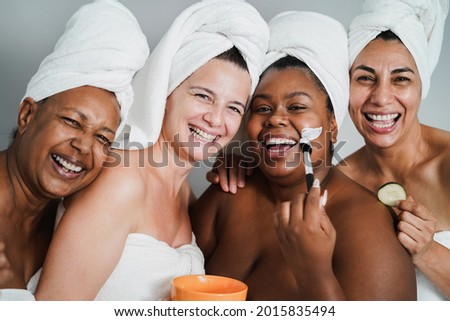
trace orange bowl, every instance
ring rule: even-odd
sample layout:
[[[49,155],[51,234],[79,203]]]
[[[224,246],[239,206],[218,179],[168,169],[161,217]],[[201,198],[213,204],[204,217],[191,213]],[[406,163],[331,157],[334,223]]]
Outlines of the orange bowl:
[[[187,275],[174,278],[172,281],[171,292],[171,299],[175,301],[245,301],[246,299],[248,288],[246,284],[238,280],[232,278],[212,275]]]

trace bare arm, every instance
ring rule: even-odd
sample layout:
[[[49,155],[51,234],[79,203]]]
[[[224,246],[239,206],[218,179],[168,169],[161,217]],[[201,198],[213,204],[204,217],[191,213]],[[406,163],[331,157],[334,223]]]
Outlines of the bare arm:
[[[93,184],[87,189],[78,194],[70,203],[56,231],[44,263],[42,275],[35,295],[38,300],[93,300],[114,269],[122,253],[127,236],[132,228],[133,210],[127,205],[135,204],[132,190],[136,184],[129,184],[126,177],[117,177],[110,175],[109,170],[104,170]]]
[[[412,197],[408,197],[408,199],[399,203],[397,207],[400,211],[398,229],[399,229],[398,238],[411,255],[415,266],[420,269],[437,288],[448,298],[450,298],[450,250],[433,239],[436,225],[436,219],[430,211],[421,204],[415,201]]]
[[[216,220],[220,206],[219,193],[215,192],[218,187],[211,185],[201,196],[189,210],[189,213],[193,231],[196,237],[196,240],[205,257],[206,262],[214,252],[217,246],[216,225]]]

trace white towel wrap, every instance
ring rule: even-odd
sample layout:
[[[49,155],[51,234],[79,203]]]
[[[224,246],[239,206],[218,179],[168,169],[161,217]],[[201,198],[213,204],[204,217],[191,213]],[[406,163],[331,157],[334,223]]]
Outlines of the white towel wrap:
[[[30,97],[38,101],[66,90],[86,85],[97,87],[114,92],[121,107],[122,125],[133,99],[133,90],[131,86],[131,81],[136,72],[143,66],[149,54],[149,50],[146,38],[133,14],[116,0],[97,0],[92,3],[83,6],[69,19],[64,33],[59,39],[53,52],[43,60],[37,72],[32,78],[28,85],[25,97]]]
[[[253,90],[257,85],[269,39],[269,33],[267,24],[254,7],[244,1],[234,0],[206,0],[197,3],[187,8],[178,16],[150,56],[146,65],[136,76],[133,85],[135,92],[135,100],[128,119],[128,127],[125,133],[129,132],[128,141],[134,146],[146,147],[152,144],[158,139],[162,124],[167,96],[182,82],[196,70],[213,58],[235,46],[240,52],[247,63],[252,83]]]
[[[313,12],[289,11],[277,15],[269,21],[270,35],[269,51],[266,56],[265,68],[285,56],[292,56],[306,63],[322,83],[326,90],[333,105],[336,120],[339,127],[341,126],[348,109],[349,93],[348,56],[347,33],[341,23],[328,16]]]
[[[422,83],[422,99],[427,96],[430,86],[430,81],[431,75],[438,61],[442,44],[445,20],[449,9],[449,0],[366,0],[363,6],[363,13],[353,19],[350,25],[349,34],[349,49],[350,65],[352,65],[357,56],[366,45],[383,31],[390,30],[399,37],[412,55],[415,60],[420,76]]]

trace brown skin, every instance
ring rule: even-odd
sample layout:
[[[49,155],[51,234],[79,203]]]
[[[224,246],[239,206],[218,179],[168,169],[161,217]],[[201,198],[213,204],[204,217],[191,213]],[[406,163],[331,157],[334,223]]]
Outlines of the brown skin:
[[[27,97],[20,106],[18,121],[18,133],[10,147],[0,153],[0,240],[4,245],[4,253],[8,259],[8,265],[4,265],[13,275],[0,280],[0,287],[10,287],[23,288],[32,276],[42,265],[53,233],[53,229],[56,207],[61,197],[66,197],[90,184],[99,173],[105,160],[110,143],[114,138],[120,117],[119,106],[113,93],[98,88],[85,86],[69,90],[50,97],[43,103],[39,104]],[[79,174],[67,173],[54,159],[55,154],[83,168]]]
[[[350,114],[355,125],[365,140],[365,146],[346,158],[339,168],[348,176],[373,192],[386,182],[394,181],[403,185],[409,196],[408,200],[400,202],[397,208],[400,220],[398,227],[400,231],[398,238],[411,254],[415,265],[424,272],[443,293],[450,297],[450,250],[432,240],[435,231],[450,230],[449,200],[450,190],[450,133],[445,131],[420,124],[417,114],[421,100],[421,81],[414,59],[404,45],[398,41],[387,41],[378,39],[369,43],[356,59],[351,69],[351,87]],[[395,123],[384,131],[377,129],[366,117],[366,113],[383,115],[398,113]],[[410,70],[401,72],[397,70]]]
[[[272,157],[275,161],[269,163],[268,154],[275,155],[274,151],[268,153],[264,147],[255,149],[263,160],[253,175],[247,179],[246,186],[235,194],[224,193],[219,186],[211,185],[190,210],[191,220],[198,244],[205,254],[207,273],[230,276],[246,282],[249,287],[248,300],[412,300],[416,298],[414,269],[408,254],[397,240],[394,227],[396,222],[393,213],[375,199],[374,195],[332,167],[328,148],[314,148],[312,154],[315,177],[322,181],[321,190],[328,190],[328,201],[324,209],[321,205],[320,188],[313,188],[306,198],[305,171],[302,163],[292,166],[285,166],[287,161],[292,161],[299,152],[297,145],[286,152],[286,156]],[[326,111],[324,93],[316,88],[309,75],[295,67],[284,70],[271,70],[262,78],[254,96],[248,127],[249,138],[260,141],[269,133],[280,138],[291,138],[298,141],[302,128],[323,126],[323,134],[314,142],[319,146],[329,146],[330,141],[334,141],[337,133],[334,117]]]

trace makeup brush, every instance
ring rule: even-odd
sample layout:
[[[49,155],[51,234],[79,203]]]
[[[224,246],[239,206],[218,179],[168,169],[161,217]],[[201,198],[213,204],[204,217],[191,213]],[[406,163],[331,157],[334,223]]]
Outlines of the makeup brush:
[[[300,145],[303,155],[305,169],[307,189],[308,193],[312,186],[314,179],[313,169],[311,160],[312,148],[310,141],[315,139],[319,137],[322,131],[322,126],[317,128],[304,128],[301,133]]]

